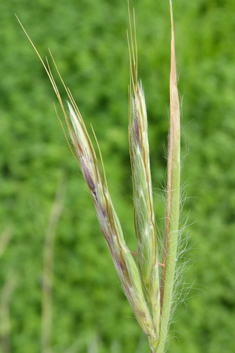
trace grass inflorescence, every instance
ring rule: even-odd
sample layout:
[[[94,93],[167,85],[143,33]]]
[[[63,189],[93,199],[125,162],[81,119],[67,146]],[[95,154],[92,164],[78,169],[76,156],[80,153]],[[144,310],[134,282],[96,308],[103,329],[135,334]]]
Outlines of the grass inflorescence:
[[[130,29],[128,33],[128,41],[130,60],[129,117],[129,143],[133,185],[134,217],[137,246],[137,254],[133,254],[129,249],[124,238],[122,228],[110,196],[103,162],[99,146],[95,134],[94,135],[99,151],[99,160],[97,156],[84,121],[71,93],[64,83],[51,53],[52,60],[69,99],[66,107],[64,105],[49,65],[48,61],[44,62],[24,28],[20,23],[44,67],[55,92],[64,115],[69,132],[73,147],[70,146],[78,162],[93,199],[98,219],[126,296],[143,331],[148,337],[151,353],[164,353],[167,337],[175,274],[175,269],[179,222],[180,186],[180,115],[176,73],[174,35],[172,5],[170,0],[171,30],[171,62],[170,85],[170,124],[168,154],[168,170],[165,239],[162,264],[159,259],[153,203],[149,151],[147,113],[143,88],[138,78],[138,65],[135,20],[134,16],[134,26],[132,26],[130,11],[129,16]]]

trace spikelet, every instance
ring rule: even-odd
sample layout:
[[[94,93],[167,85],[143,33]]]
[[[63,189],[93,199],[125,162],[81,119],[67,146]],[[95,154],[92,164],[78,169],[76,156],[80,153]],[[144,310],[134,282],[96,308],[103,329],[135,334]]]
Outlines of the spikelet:
[[[160,293],[158,259],[156,239],[155,220],[153,206],[152,189],[149,154],[148,131],[147,114],[144,93],[141,83],[138,82],[137,61],[137,47],[134,48],[130,13],[129,11],[130,33],[130,40],[129,47],[130,61],[131,83],[133,92],[129,102],[132,106],[132,111],[130,108],[129,127],[129,141],[130,155],[132,170],[134,211],[135,229],[138,248],[138,263],[140,271],[142,283],[151,309],[156,337],[159,335],[160,315]]]
[[[132,101],[132,117],[129,130],[130,152],[132,168],[133,190],[135,228],[138,247],[138,260],[142,281],[151,307],[156,333],[158,336],[160,316],[160,295],[158,262],[155,225],[154,216],[152,194],[152,186],[150,168],[147,123],[147,115],[143,90],[141,84],[135,83],[134,91]]]
[[[145,285],[148,289],[151,280],[152,264],[156,262],[156,240],[152,196],[152,190],[149,157],[149,151],[147,127],[147,114],[145,104],[144,93],[142,87],[137,82],[132,100],[133,104],[132,112],[132,119],[130,133],[130,144],[132,171],[134,208],[135,222],[135,227],[138,245],[138,259],[142,278]]]
[[[139,272],[135,262],[125,242],[121,226],[110,197],[106,181],[103,181],[98,161],[96,157],[95,152],[81,116],[78,118],[70,104],[68,103],[73,130],[69,127],[72,140],[78,157],[80,162],[80,166],[91,193],[95,206],[97,215],[104,235],[111,253],[112,259],[121,281],[125,293],[132,307],[138,321],[143,330],[149,338],[151,345],[155,345],[155,335],[152,320],[143,292]]]

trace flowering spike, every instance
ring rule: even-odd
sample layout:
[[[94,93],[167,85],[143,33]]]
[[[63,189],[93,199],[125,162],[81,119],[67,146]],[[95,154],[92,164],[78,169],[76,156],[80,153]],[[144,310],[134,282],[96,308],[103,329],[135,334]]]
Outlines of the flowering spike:
[[[119,276],[125,293],[132,307],[138,321],[143,330],[151,339],[154,343],[155,337],[152,320],[143,292],[139,271],[128,247],[125,242],[121,226],[110,197],[107,186],[104,183],[94,149],[84,127],[80,122],[81,118],[78,119],[71,105],[68,102],[70,115],[75,135],[70,131],[71,138],[78,156],[83,174],[92,195],[100,225],[109,247],[114,264]]]
[[[156,339],[159,335],[160,315],[160,293],[158,256],[156,239],[155,220],[153,207],[152,190],[152,184],[150,168],[149,151],[147,114],[144,93],[141,83],[138,83],[137,57],[137,53],[134,49],[131,21],[129,16],[130,26],[130,32],[131,44],[128,38],[130,61],[131,85],[133,88],[133,94],[130,98],[130,104],[132,104],[132,112],[130,108],[129,139],[130,155],[132,170],[135,230],[138,248],[138,262],[142,283],[151,309]]]

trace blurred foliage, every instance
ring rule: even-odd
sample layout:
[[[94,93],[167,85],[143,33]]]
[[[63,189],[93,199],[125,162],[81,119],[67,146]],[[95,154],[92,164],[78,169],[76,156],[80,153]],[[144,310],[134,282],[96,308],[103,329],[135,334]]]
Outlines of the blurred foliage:
[[[45,233],[59,178],[62,171],[66,176],[66,197],[64,210],[58,225],[55,246],[53,302],[53,352],[86,352],[113,353],[148,352],[147,344],[125,298],[98,224],[90,195],[77,165],[68,148],[53,107],[56,99],[45,72],[15,18],[17,14],[43,57],[48,56],[47,47],[51,49],[62,75],[73,94],[88,127],[92,124],[97,135],[103,155],[111,194],[123,227],[130,249],[135,250],[133,219],[131,176],[127,138],[129,65],[126,32],[128,21],[126,1],[88,0],[37,0],[10,0],[0,2],[0,48],[1,52],[0,71],[0,204],[1,234],[8,225],[14,226],[11,241],[0,260],[0,289],[12,274],[17,278],[15,289],[10,299],[11,339],[12,353],[40,352],[43,249]],[[235,171],[234,167],[235,151],[235,79],[234,22],[235,2],[231,0],[174,0],[177,64],[182,105],[182,151],[183,157],[182,226],[187,218],[187,225],[182,238],[188,237],[188,251],[183,257],[183,261],[189,259],[189,267],[182,275],[185,288],[192,287],[185,303],[178,302],[169,342],[169,352],[208,353],[234,352],[235,292]],[[168,1],[132,0],[130,6],[135,6],[139,56],[139,71],[145,91],[148,111],[151,158],[156,218],[160,241],[163,237],[166,172],[166,151],[169,120],[169,97],[170,29]]]

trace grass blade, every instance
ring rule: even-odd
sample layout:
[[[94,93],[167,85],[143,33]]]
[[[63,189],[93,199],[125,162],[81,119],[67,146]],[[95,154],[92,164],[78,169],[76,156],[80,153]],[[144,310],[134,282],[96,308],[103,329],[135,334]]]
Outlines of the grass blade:
[[[42,342],[41,353],[51,353],[51,341],[52,319],[52,292],[53,272],[54,252],[54,248],[55,234],[59,218],[61,214],[63,208],[65,188],[64,182],[60,180],[57,190],[55,199],[52,207],[46,232],[44,248],[44,259],[43,278],[42,301]]]

